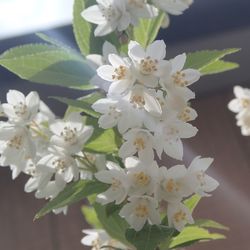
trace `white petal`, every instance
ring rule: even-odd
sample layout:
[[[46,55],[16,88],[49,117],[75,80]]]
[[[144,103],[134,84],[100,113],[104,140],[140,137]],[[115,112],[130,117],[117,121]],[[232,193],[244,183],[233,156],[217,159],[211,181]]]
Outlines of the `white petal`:
[[[114,69],[111,65],[104,65],[100,67],[97,70],[97,74],[103,79],[107,81],[108,81],[112,82],[113,80],[112,76],[115,74]]]
[[[86,21],[97,24],[101,24],[105,22],[106,20],[101,11],[98,5],[93,5],[86,9],[81,13],[81,15]]]
[[[181,71],[183,68],[185,64],[186,60],[186,54],[184,53],[182,54],[177,56],[173,59],[171,60],[172,66],[172,70],[174,73],[178,71]]]
[[[147,47],[146,51],[146,55],[157,60],[161,60],[165,58],[166,54],[166,45],[164,41],[162,40],[157,40],[155,41]]]

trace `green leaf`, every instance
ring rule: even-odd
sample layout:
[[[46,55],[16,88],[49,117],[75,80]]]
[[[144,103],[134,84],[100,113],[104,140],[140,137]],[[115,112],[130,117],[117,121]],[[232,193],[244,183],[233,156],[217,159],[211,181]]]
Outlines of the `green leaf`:
[[[102,48],[102,40],[98,39],[99,38],[94,39],[93,29],[93,25],[90,23],[84,20],[84,19],[81,15],[82,11],[87,7],[93,4],[95,4],[95,0],[76,0],[74,1],[73,22],[73,27],[74,33],[76,40],[81,52],[83,55],[87,55],[91,53],[97,53],[101,54]]]
[[[68,46],[69,45],[66,45],[60,41],[43,33],[38,32],[37,34],[36,32],[36,36],[37,36],[42,40],[52,45],[66,49],[73,53],[77,53],[77,51],[76,51]]]
[[[61,208],[65,206],[67,206],[80,201],[88,196],[93,194],[100,193],[106,190],[109,187],[105,184],[97,181],[89,181],[79,180],[81,181],[74,182],[66,186],[66,187],[62,192],[61,191],[57,197],[50,201],[35,215],[35,219],[38,219],[55,209]]]
[[[175,229],[160,225],[161,226],[153,225],[148,225],[147,223],[141,231],[137,232],[133,229],[128,229],[126,232],[126,237],[129,242],[136,247],[137,250],[155,250],[156,247],[163,241],[167,238],[172,236],[175,231]]]
[[[204,219],[200,219],[195,221],[195,225],[200,226],[198,227],[210,228],[222,230],[227,230],[228,232],[229,228],[215,221],[211,220]]]
[[[88,81],[94,76],[94,72],[88,65],[81,56],[68,50],[68,49],[46,44],[29,44],[9,49],[0,56],[0,65],[4,67],[19,76],[20,78],[34,82],[80,89],[92,89],[96,87],[88,84]]]
[[[118,39],[118,38],[114,33],[107,36],[101,37],[95,37],[94,34],[95,25],[92,24],[86,21],[85,20],[81,15],[82,11],[88,7],[97,3],[96,2],[95,0],[75,0],[74,2],[73,23],[73,27],[75,38],[82,54],[86,56],[86,55],[91,54],[102,54],[102,48],[104,41],[108,41],[118,48],[120,45]]]
[[[200,196],[196,194],[194,195],[193,195],[189,198],[184,201],[184,205],[188,208],[189,208],[189,209],[191,213],[193,212],[195,208],[198,204],[201,199],[201,196]]]
[[[84,150],[93,153],[103,153],[108,154],[117,153],[122,143],[122,139],[121,136],[116,129],[105,129],[99,128],[98,122],[97,119],[95,119],[88,117],[86,121],[86,125],[91,125],[95,128],[93,134],[87,144],[85,145]]]
[[[82,206],[81,208],[82,214],[83,212],[84,217],[88,224],[94,228],[102,228],[102,226],[97,217],[97,215],[94,208],[92,207],[86,206]]]
[[[225,236],[221,234],[215,233],[211,233],[207,230],[199,227],[197,226],[188,226],[184,228],[182,232],[172,239],[170,245],[170,249],[178,247],[182,247],[187,246],[194,243],[194,242],[206,240],[210,240],[225,239]]]
[[[52,98],[57,100],[70,106],[78,108],[78,111],[83,112],[88,115],[95,118],[99,118],[100,116],[100,114],[94,111],[91,106],[92,106],[92,104],[103,97],[103,95],[102,94],[98,92],[94,92],[94,93],[88,95],[80,98],[76,100],[67,98],[65,97],[52,97]]]
[[[231,70],[235,69],[239,67],[239,64],[231,62],[224,61],[222,60],[218,60],[202,68],[201,71],[202,75],[207,75],[220,73]]]
[[[133,36],[134,40],[138,42],[139,44],[145,48],[154,41],[157,36],[161,26],[163,19],[164,21],[164,15],[165,15],[162,11],[158,16],[152,19],[141,19],[139,25],[135,27],[134,28]]]
[[[119,211],[115,211],[115,212],[108,216],[106,213],[106,207],[101,205],[97,203],[94,203],[93,205],[97,214],[97,216],[99,220],[103,227],[111,237],[118,240],[126,245],[130,245],[126,238],[125,237],[125,233],[129,226],[126,221],[119,216]]]
[[[187,59],[185,64],[185,68],[190,68],[199,70],[202,72],[203,69],[216,62],[227,55],[235,53],[239,51],[241,49],[235,48],[228,48],[230,49],[218,50],[211,50],[199,51],[192,53],[187,54]]]

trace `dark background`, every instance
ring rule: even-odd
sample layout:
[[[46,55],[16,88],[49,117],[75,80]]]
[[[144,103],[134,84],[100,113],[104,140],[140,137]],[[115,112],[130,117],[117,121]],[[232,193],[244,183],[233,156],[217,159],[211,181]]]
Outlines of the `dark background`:
[[[185,148],[185,161],[188,165],[192,158],[197,155],[207,156],[215,158],[214,164],[209,171],[211,175],[220,181],[221,185],[211,198],[204,198],[200,205],[195,213],[195,217],[209,218],[217,220],[232,228],[227,234],[228,239],[209,243],[203,243],[189,249],[210,250],[250,250],[249,230],[250,226],[250,199],[249,195],[250,185],[250,138],[241,136],[239,128],[235,124],[234,115],[227,110],[227,103],[233,98],[232,86],[237,84],[246,86],[250,85],[250,0],[195,0],[191,8],[182,15],[177,17],[171,16],[171,24],[169,29],[161,31],[159,37],[167,42],[167,57],[170,58],[183,52],[188,52],[205,49],[220,49],[232,47],[243,48],[240,52],[235,55],[228,56],[227,60],[240,63],[240,69],[217,75],[204,77],[193,87],[197,94],[197,99],[192,103],[199,115],[194,123],[200,130],[196,137],[186,141]],[[37,222],[32,222],[35,212],[45,203],[35,199],[32,194],[25,194],[23,188],[26,178],[20,177],[14,183],[11,179],[10,171],[6,168],[0,168],[0,250],[12,250],[16,249],[23,250],[72,250],[85,249],[80,245],[81,231],[86,226],[79,210],[80,205],[73,205],[67,217],[50,215]],[[32,90],[37,90],[42,97],[59,116],[63,114],[65,106],[46,97],[57,95],[71,97],[83,96],[84,92],[30,83],[20,80],[14,75],[0,67],[0,100],[4,103],[6,92],[10,89],[18,89],[26,93]],[[71,26],[45,31],[49,35],[59,39],[71,46],[76,47],[73,37]],[[39,41],[34,34],[0,41],[0,53],[16,45]],[[170,164],[167,157],[165,164]]]

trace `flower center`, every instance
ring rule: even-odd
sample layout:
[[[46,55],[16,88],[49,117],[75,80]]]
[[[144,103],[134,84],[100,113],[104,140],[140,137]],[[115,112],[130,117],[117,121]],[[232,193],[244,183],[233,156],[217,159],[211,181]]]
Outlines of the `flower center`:
[[[147,58],[141,60],[140,63],[140,69],[141,73],[146,74],[144,75],[149,75],[156,71],[157,71],[157,67],[158,61],[154,59],[151,59],[151,57],[147,57]]]
[[[23,138],[20,134],[20,136],[15,135],[17,136],[15,136],[11,139],[8,141],[7,145],[12,148],[14,148],[18,150],[20,150],[23,143]]]
[[[186,122],[190,121],[191,117],[190,115],[191,111],[190,111],[189,107],[188,107],[184,108],[184,109],[178,116],[179,119],[185,122]]]
[[[243,108],[247,108],[250,104],[250,100],[245,98],[243,98],[239,101],[241,101],[241,104]]]
[[[77,137],[76,132],[77,134],[77,129],[75,128],[72,129],[72,128],[66,126],[65,128],[64,126],[64,128],[60,135],[62,136],[65,142],[73,144],[77,141]]]
[[[121,181],[115,178],[112,178],[112,182],[111,187],[113,191],[114,191],[120,188],[121,184]]]
[[[100,8],[102,13],[102,16],[110,22],[116,15],[117,14],[115,10],[112,6],[113,5],[110,5],[107,7],[106,8],[102,7],[99,5]]]
[[[186,77],[185,73],[178,71],[176,73],[172,75],[173,80],[176,85],[181,87],[185,87],[188,83],[187,79],[186,81],[185,78]]]
[[[116,106],[110,106],[109,108],[108,115],[112,117],[116,120],[120,117],[121,117],[122,113],[121,115],[121,112],[118,111]]]
[[[202,186],[206,185],[205,176],[205,175],[204,171],[199,171],[196,175],[196,177],[200,184]]]
[[[135,214],[137,217],[141,217],[142,218],[147,217],[149,213],[148,208],[145,204],[138,204],[135,209]]]
[[[27,105],[22,102],[19,102],[18,105],[15,105],[13,106],[15,114],[20,117],[24,116],[27,112]]]
[[[125,79],[127,72],[127,68],[125,66],[121,65],[117,68],[116,67],[114,71],[115,73],[116,74],[112,75],[112,79],[115,80],[120,80]]]
[[[169,179],[166,183],[165,187],[166,191],[171,193],[171,192],[175,191],[178,192],[180,187],[179,187],[180,185],[175,181],[171,178],[172,179]]]
[[[138,172],[140,173],[135,173],[134,176],[136,184],[138,184],[140,186],[147,186],[149,184],[150,180],[150,176],[147,175],[143,172]]]
[[[67,166],[66,161],[61,159],[60,159],[53,161],[52,164],[55,168],[57,171],[62,173],[66,170]]]
[[[179,211],[178,212],[174,214],[174,219],[177,223],[182,221],[185,220],[186,220],[186,213],[181,210]]]
[[[134,143],[135,148],[136,146],[137,151],[140,151],[145,149],[145,142],[143,138],[139,137],[135,139],[133,145]]]
[[[135,107],[141,107],[141,108],[145,105],[145,101],[143,96],[141,95],[133,95],[130,99],[130,103],[134,104]]]

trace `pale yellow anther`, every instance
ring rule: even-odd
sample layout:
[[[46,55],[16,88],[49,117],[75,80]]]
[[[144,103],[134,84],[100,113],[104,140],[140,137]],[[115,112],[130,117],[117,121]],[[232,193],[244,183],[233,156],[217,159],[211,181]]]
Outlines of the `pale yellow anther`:
[[[186,80],[185,79],[186,76],[185,73],[178,71],[176,73],[172,75],[173,80],[175,84],[181,87],[186,87],[184,86],[188,85],[188,81]]]
[[[121,80],[125,78],[127,73],[127,69],[126,67],[121,65],[122,66],[120,66],[114,70],[115,74],[113,76],[112,74],[112,79],[115,80]]]
[[[141,171],[142,172],[136,173],[134,174],[134,178],[137,185],[142,186],[147,186],[150,182],[151,179],[150,176],[146,175],[145,173]]]
[[[174,220],[178,223],[182,221],[186,220],[186,213],[181,210],[178,211],[178,212],[174,214]]]
[[[119,187],[120,189],[121,183],[122,185],[121,181],[115,178],[112,178],[112,182],[111,187],[113,191],[117,190]]]
[[[154,59],[151,59],[151,57],[147,57],[147,58],[141,60],[140,63],[140,69],[141,73],[148,75],[154,73],[156,70],[157,72],[157,67],[158,61]]]
[[[166,183],[165,187],[166,191],[171,193],[171,192],[175,191],[179,191],[179,184],[171,178],[172,179],[169,179]]]
[[[137,151],[140,151],[145,149],[145,142],[143,138],[139,137],[135,139],[133,145],[134,143],[135,148],[136,146]]]
[[[14,136],[11,140],[8,141],[7,145],[12,148],[14,148],[18,150],[21,149],[22,144],[23,140],[23,137],[21,136],[16,136],[18,135]]]
[[[136,216],[141,218],[148,217],[149,213],[148,207],[144,204],[138,204],[135,209],[135,214]]]

